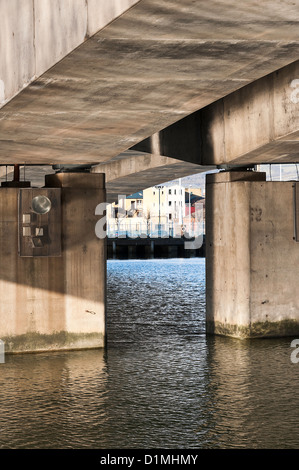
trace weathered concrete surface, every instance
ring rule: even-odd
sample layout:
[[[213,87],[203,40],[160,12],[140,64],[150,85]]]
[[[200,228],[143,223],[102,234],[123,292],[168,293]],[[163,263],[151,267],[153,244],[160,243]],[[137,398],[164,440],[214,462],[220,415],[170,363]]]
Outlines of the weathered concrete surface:
[[[105,243],[95,236],[95,225],[98,219],[94,212],[96,205],[105,200],[104,180],[103,175],[51,175],[47,180],[50,187],[62,187],[62,244],[63,248],[61,257],[36,258],[22,258],[18,256],[18,188],[0,188],[0,251],[1,255],[0,278],[0,335],[5,344],[5,352],[16,352],[103,347],[105,339],[105,292],[106,276]]]
[[[299,60],[246,86],[179,121],[133,147],[136,151],[151,152],[154,146],[158,154],[204,165],[243,165],[267,163],[293,163],[299,161],[299,78]]]
[[[209,110],[207,115],[202,114],[205,121],[206,138],[204,146],[207,150],[201,161],[209,161],[218,164],[272,163],[299,162],[299,101],[295,91],[299,92],[299,81],[297,88],[293,86],[299,76],[299,61],[295,62],[265,77],[223,99],[222,103],[217,103],[211,114]],[[221,105],[223,112],[216,118],[217,111]]]
[[[106,161],[180,119],[208,105],[242,87],[298,59],[299,53],[298,29],[299,15],[298,0],[292,2],[273,0],[258,3],[253,0],[242,2],[235,0],[224,1],[196,2],[191,0],[164,2],[157,0],[143,0],[69,54],[3,108],[0,113],[0,162],[49,164],[56,163],[94,163]],[[58,29],[69,16],[71,5],[82,5],[78,2],[61,1],[52,5],[64,4],[60,17],[54,7],[53,18],[59,16]],[[81,42],[84,29],[78,16],[76,31]],[[38,31],[43,31],[43,22],[48,20],[50,16],[42,14]],[[59,47],[59,33],[52,49],[65,54]],[[27,83],[31,73],[27,71],[18,75],[25,77],[23,84]],[[16,5],[13,5],[6,17],[14,16]],[[67,51],[76,43],[66,41]],[[1,57],[11,56],[8,49]],[[5,8],[6,2],[2,0],[0,7]],[[46,45],[52,42],[42,38]]]
[[[126,151],[105,163],[99,164],[91,168],[91,173],[105,173],[106,189],[106,197],[107,202],[117,201],[119,195],[129,195],[152,186],[176,179],[181,177],[212,170],[212,166],[206,167],[166,157],[156,155],[132,151]],[[20,175],[21,181],[30,181],[32,187],[43,187],[45,183],[45,175],[55,173],[52,166],[46,165],[41,166],[28,166],[20,168]],[[0,182],[11,181],[13,178],[13,166],[0,167]]]
[[[299,299],[297,293],[297,282],[299,270],[299,244],[293,239],[294,231],[293,182],[264,182],[264,173],[252,173],[226,172],[207,176],[206,223],[207,244],[206,248],[207,292],[207,332],[243,338],[299,335]]]
[[[107,202],[117,201],[119,195],[129,195],[152,186],[156,185],[182,177],[211,170],[212,166],[206,167],[154,154],[149,154],[132,151],[127,151],[112,159],[107,162],[94,166],[91,171],[96,172],[105,173]]]
[[[0,108],[31,82],[63,58],[87,39],[120,15],[126,10],[138,2],[138,0],[22,0],[0,0],[1,25],[0,32]]]

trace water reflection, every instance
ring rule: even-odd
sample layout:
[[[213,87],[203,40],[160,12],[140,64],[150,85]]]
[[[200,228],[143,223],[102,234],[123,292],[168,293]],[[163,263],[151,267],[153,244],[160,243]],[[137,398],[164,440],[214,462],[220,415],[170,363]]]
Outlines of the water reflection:
[[[299,414],[297,395],[299,384],[299,365],[290,362],[290,339],[242,341],[218,337],[206,337],[204,330],[204,260],[178,260],[114,261],[108,264],[108,351],[99,350],[13,356],[6,356],[6,363],[0,365],[0,448],[96,448],[100,449],[151,448],[276,448],[299,447],[299,438],[296,433]]]
[[[280,448],[288,448],[298,447],[299,441],[296,430],[299,417],[298,396],[299,377],[297,368],[290,360],[290,339],[273,339],[242,341],[226,338],[215,337],[208,339],[208,365],[210,381],[206,391],[208,398],[209,421],[207,425],[206,442],[207,447]]]
[[[0,416],[0,446],[6,448],[66,448],[91,446],[88,434],[88,428],[100,424],[105,412],[105,405],[107,374],[103,351],[85,351],[81,352],[26,355],[18,356],[6,356],[6,362],[1,369]]]

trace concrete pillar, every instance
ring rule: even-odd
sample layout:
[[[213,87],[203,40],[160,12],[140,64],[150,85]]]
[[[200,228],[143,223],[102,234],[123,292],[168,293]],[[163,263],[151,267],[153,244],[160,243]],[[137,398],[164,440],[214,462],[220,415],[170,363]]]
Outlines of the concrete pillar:
[[[294,236],[294,225],[296,221],[296,209],[294,205],[294,182],[266,182],[264,173],[233,171],[207,175],[206,218],[206,288],[207,333],[226,335],[242,338],[288,336],[299,335],[299,298],[297,292],[299,269],[299,245]]]
[[[5,342],[5,352],[28,352],[50,350],[92,348],[104,347],[105,338],[105,308],[106,258],[105,241],[95,237],[95,225],[99,218],[95,213],[96,205],[105,201],[104,174],[74,174],[63,173],[46,176],[46,188],[61,188],[62,247],[61,256],[51,257],[19,257],[18,249],[18,188],[0,188],[0,294],[1,298],[0,309],[0,338]]]
[[[152,257],[151,254],[151,242],[147,243],[146,243],[144,247],[144,255],[145,259],[150,259]]]

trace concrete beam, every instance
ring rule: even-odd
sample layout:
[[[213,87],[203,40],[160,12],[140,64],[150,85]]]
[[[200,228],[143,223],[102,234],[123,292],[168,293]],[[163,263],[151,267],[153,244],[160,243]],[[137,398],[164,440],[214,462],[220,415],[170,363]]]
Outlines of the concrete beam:
[[[133,147],[137,151],[152,152],[154,147],[159,154],[203,165],[235,165],[244,166],[252,164],[273,163],[292,163],[299,162],[299,60],[246,86],[179,121]]]
[[[243,88],[221,100],[202,112],[203,134],[203,144],[204,152],[202,156],[202,163],[226,164],[275,163],[291,163],[299,161],[299,101],[296,96],[296,90],[293,86],[299,78],[299,60]]]
[[[294,195],[298,193],[297,182],[273,182],[265,181],[265,173],[232,171],[208,175],[206,190],[206,293],[207,333],[232,336],[242,338],[297,336],[299,332],[299,300],[297,294],[297,285],[299,254],[299,245],[294,234],[294,226],[298,224],[298,209]]]
[[[0,59],[0,109],[30,83],[62,59],[86,40],[119,16],[126,10],[136,4],[140,0],[12,0],[0,0],[0,7],[1,22],[0,35],[1,52]]]
[[[293,2],[274,0],[258,3],[254,0],[243,3],[236,0],[201,2],[173,0],[166,3],[159,0],[142,0],[102,30],[88,39],[89,33],[88,20],[94,8],[102,9],[96,2],[87,3],[91,8],[88,12],[81,0],[45,0],[45,4],[54,11],[45,14],[37,8],[35,14],[42,21],[35,28],[39,44],[33,43],[32,36],[18,24],[22,41],[10,42],[13,29],[10,24],[16,15],[18,4],[23,2],[14,0],[9,11],[5,10],[7,2],[2,0],[0,4],[7,22],[1,32],[1,45],[4,44],[0,76],[10,74],[2,82],[2,95],[10,97],[36,76],[36,57],[29,51],[40,50],[39,55],[48,54],[43,48],[52,43],[52,59],[41,64],[39,73],[55,61],[62,59],[0,110],[0,163],[33,163],[37,164],[74,163],[97,163],[106,161],[172,124],[256,80],[298,59],[299,53],[298,29],[299,23],[299,0]],[[13,83],[16,66],[20,68],[14,88],[6,95],[6,84]],[[24,18],[28,15],[34,0],[24,0]],[[52,22],[58,25],[51,37],[47,37]],[[79,41],[84,42],[63,58]],[[22,67],[31,63],[32,67],[23,71]],[[23,54],[20,44],[30,52]],[[110,6],[110,0],[100,4]],[[35,20],[28,21],[34,28]],[[73,29],[74,37],[68,37]],[[60,47],[65,42],[66,50]],[[45,28],[45,38],[41,33]]]
[[[91,173],[105,173],[107,202],[118,201],[118,195],[129,195],[152,186],[193,174],[211,171],[211,166],[206,167],[181,161],[174,159],[157,155],[144,154],[132,151],[127,151],[111,160],[107,163],[102,163],[91,168]],[[45,183],[45,175],[54,174],[52,166],[44,166],[29,166],[20,168],[20,177],[21,181],[30,181],[32,187],[43,187]],[[13,166],[0,167],[0,182],[12,181],[13,177]]]
[[[213,167],[205,167],[154,154],[143,154],[139,152],[127,151],[111,160],[107,163],[103,163],[93,167],[91,171],[94,173],[105,173],[107,200],[109,202],[118,201],[118,195],[129,195],[152,186],[156,185],[182,177],[211,170]]]

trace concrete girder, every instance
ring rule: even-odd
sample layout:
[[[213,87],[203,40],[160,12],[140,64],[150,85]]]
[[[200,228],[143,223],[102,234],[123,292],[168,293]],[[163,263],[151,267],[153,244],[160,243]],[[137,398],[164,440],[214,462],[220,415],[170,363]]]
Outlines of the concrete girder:
[[[246,86],[179,121],[133,147],[136,151],[151,152],[155,149],[158,154],[203,165],[232,165],[245,166],[253,164],[272,163],[292,163],[299,162],[299,60]]]
[[[33,0],[0,0],[1,21],[0,38],[1,49],[0,62],[0,109],[22,90],[82,43],[139,1],[139,0],[46,0],[41,1]]]
[[[0,113],[0,163],[54,164],[61,163],[98,163],[108,160],[162,129],[256,80],[298,59],[299,53],[298,29],[299,17],[299,1],[289,1],[268,0],[259,4],[253,0],[243,3],[236,0],[201,2],[172,0],[162,3],[158,0],[141,0],[132,8],[95,35],[85,41],[3,107]],[[2,56],[1,70],[11,69],[17,54],[9,56],[6,51]],[[22,85],[27,85],[33,76],[20,72],[20,76],[25,77]],[[58,0],[52,3],[57,6],[69,4],[69,0]],[[16,10],[12,6],[6,17],[10,18]],[[4,8],[6,2],[1,1],[0,8]],[[26,44],[21,39],[17,44]]]
[[[243,338],[298,336],[299,330],[299,304],[297,292],[297,277],[299,257],[298,232],[298,182],[290,181],[266,181],[266,174],[258,172],[223,171],[206,177],[206,238],[208,242],[206,246],[206,319],[207,333],[225,335]]]
[[[193,174],[209,171],[214,167],[210,166],[206,167],[154,154],[144,154],[132,151],[127,151],[107,163],[103,163],[93,167],[91,171],[97,173],[105,173],[107,202],[112,202],[117,201],[119,195],[129,195],[152,186]]]

